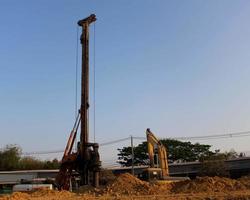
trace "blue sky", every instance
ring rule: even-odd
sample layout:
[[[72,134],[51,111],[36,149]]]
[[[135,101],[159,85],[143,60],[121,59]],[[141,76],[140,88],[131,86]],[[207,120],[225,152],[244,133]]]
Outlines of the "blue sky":
[[[62,0],[25,1],[9,0],[0,2],[0,105],[1,146],[8,144],[20,144],[25,151],[63,149],[74,121],[75,89],[76,22],[94,12],[97,16],[96,29],[96,138],[99,143],[132,135],[144,136],[145,129],[149,127],[160,137],[190,136],[243,131],[250,130],[250,58],[250,2],[246,0],[199,1],[195,0],[186,1],[148,0],[125,1],[117,0],[104,1]],[[248,150],[248,138],[222,141],[208,141],[217,148],[225,149]],[[93,27],[91,27],[91,64],[93,63]],[[91,139],[93,139],[93,126],[91,122]],[[92,107],[90,111],[92,120],[93,111]]]

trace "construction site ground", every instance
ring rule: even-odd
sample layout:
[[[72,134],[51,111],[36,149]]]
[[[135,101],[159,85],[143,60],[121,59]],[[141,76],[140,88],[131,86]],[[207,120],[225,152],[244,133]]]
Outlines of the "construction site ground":
[[[134,199],[132,200],[167,199],[171,200],[176,199],[205,199],[209,200],[234,199],[250,199],[250,177],[243,177],[236,180],[227,178],[213,177],[200,177],[193,180],[189,180],[177,182],[164,182],[150,183],[142,181],[129,174],[123,174],[107,182],[106,186],[96,189],[89,187],[82,187],[77,193],[65,191],[47,190],[42,189],[31,193],[24,193],[18,192],[0,197],[0,200],[76,200],[85,200],[96,199],[104,200],[106,199],[127,200]]]

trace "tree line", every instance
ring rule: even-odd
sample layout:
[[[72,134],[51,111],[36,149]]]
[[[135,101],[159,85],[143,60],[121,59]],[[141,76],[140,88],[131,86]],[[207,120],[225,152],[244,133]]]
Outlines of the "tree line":
[[[230,159],[242,156],[237,154],[234,150],[227,152],[221,153],[220,150],[216,150],[212,151],[211,149],[211,145],[197,143],[185,142],[173,139],[162,139],[161,142],[165,146],[167,151],[168,163],[183,162],[187,162],[200,161],[209,160],[217,157],[221,159]],[[133,148],[134,152],[134,165],[145,165],[149,164],[147,145],[147,142],[143,142]],[[118,149],[118,163],[124,166],[131,166],[132,162],[132,153],[131,155],[132,150],[130,146],[129,146]]]
[[[163,139],[161,141],[166,148],[167,149],[168,163],[185,162],[199,161],[202,162],[202,171],[207,175],[219,175],[225,173],[225,168],[224,161],[230,159],[244,156],[244,154],[238,154],[234,151],[224,152],[223,153],[218,150],[211,151],[211,145],[202,144],[198,143],[185,142],[177,140],[171,139]],[[40,160],[34,157],[28,156],[22,156],[22,151],[20,147],[16,145],[8,145],[0,151],[0,171],[19,170],[51,169],[57,169],[60,167],[60,163],[57,159],[49,160]],[[147,142],[142,142],[142,143],[134,147],[134,165],[148,165],[149,163],[147,147]],[[118,149],[118,163],[122,166],[132,166],[132,156],[131,154],[132,150],[130,146],[129,146]]]
[[[0,171],[19,170],[27,170],[46,169],[58,169],[60,165],[60,162],[56,159],[43,161],[36,158],[30,156],[26,156],[22,157],[21,154],[22,152],[21,148],[16,145],[8,145],[1,150],[0,151]]]
[[[201,170],[199,175],[210,176],[229,176],[228,171],[225,164],[224,160],[232,159],[246,156],[242,153],[238,154],[233,150],[226,152],[222,152],[218,149],[213,151],[211,149],[211,145],[197,143],[185,142],[177,140],[171,139],[162,139],[161,142],[166,147],[167,153],[168,163],[192,162],[197,161],[201,162]],[[147,146],[147,142],[143,142],[133,148],[134,152],[134,157],[133,162],[135,166],[144,165],[149,165],[149,162]],[[128,167],[132,165],[132,150],[131,146],[126,146],[118,150],[118,163],[122,166]]]

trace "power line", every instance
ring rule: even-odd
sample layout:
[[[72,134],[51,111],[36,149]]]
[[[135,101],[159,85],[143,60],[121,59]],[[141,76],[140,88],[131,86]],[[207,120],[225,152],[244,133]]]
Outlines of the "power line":
[[[41,151],[25,152],[21,154],[23,155],[35,155],[50,154],[61,153],[65,151],[61,149],[61,150],[45,151]],[[110,141],[111,142],[100,143],[100,146],[105,146],[114,144],[122,142],[130,139],[130,137],[126,137],[128,138],[124,138],[116,140]]]
[[[25,156],[34,155],[38,155],[51,154],[62,153],[65,151],[63,150],[57,150],[51,151],[52,150],[48,151],[38,151],[28,152],[24,152],[21,154]]]
[[[181,140],[201,140],[218,139],[228,138],[237,137],[243,137],[250,136],[250,131],[245,131],[243,132],[236,132],[224,134],[215,134],[202,136],[198,136],[182,137],[169,137],[170,139]],[[140,140],[144,140],[147,138],[145,137],[134,137],[134,139]],[[163,139],[165,138],[160,138]]]
[[[128,138],[117,139],[119,140],[114,140],[109,142],[103,143],[100,144],[100,146],[112,145],[113,144],[122,142],[128,140],[130,140],[130,137],[126,137]]]
[[[169,139],[182,140],[202,140],[219,139],[228,138],[239,137],[243,137],[250,136],[250,131],[244,131],[242,132],[236,132],[225,134],[216,134],[201,136],[182,137],[175,137]],[[48,154],[61,153],[65,150],[55,150],[53,151],[40,151],[28,152],[24,152],[23,155],[37,155]],[[127,138],[123,138],[103,143],[100,143],[100,146],[105,146],[114,144],[130,140],[131,137],[125,137]],[[146,140],[146,137],[133,137],[133,139],[140,140]]]
[[[224,134],[215,134],[211,135],[199,136],[183,137],[176,137],[172,139],[181,140],[193,140],[197,139],[201,140],[206,139],[204,140],[213,139],[220,139],[224,138],[241,137],[250,136],[250,131],[245,131],[241,132],[236,132]]]

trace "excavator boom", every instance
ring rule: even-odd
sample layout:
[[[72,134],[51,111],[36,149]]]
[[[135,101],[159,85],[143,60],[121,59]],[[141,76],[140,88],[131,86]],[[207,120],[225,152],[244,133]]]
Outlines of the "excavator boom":
[[[146,131],[147,139],[148,151],[150,163],[150,168],[155,168],[155,161],[154,157],[155,153],[155,146],[158,152],[159,166],[162,171],[162,176],[163,178],[169,176],[169,171],[168,167],[167,154],[165,146],[161,143],[161,141],[156,138],[154,134],[149,130],[151,129],[147,129]]]

